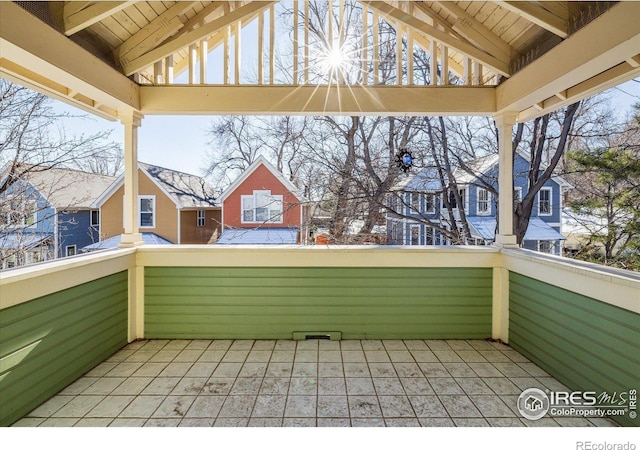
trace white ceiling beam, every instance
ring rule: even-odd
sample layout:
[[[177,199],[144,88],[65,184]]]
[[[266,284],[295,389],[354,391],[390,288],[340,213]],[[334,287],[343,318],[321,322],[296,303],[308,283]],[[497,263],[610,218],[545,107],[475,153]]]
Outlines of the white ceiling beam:
[[[502,60],[509,61],[516,52],[509,44],[455,3],[444,1],[435,2],[457,19],[452,28],[470,41],[478,45],[491,54]]]
[[[128,76],[138,71],[143,69],[175,52],[201,40],[213,34],[238,21],[270,7],[275,1],[253,1],[193,30],[154,49],[130,61],[123,65],[123,72]]]
[[[19,75],[25,84],[32,83],[62,98],[71,92],[80,93],[100,105],[101,110],[108,108],[113,110],[132,109],[137,110],[139,106],[139,86],[108,65],[13,2],[0,2],[0,47],[2,51],[2,70],[10,70]],[[40,77],[50,80],[51,86],[42,83]],[[60,98],[72,104],[77,104],[76,100]],[[59,87],[54,89],[55,86],[63,86],[66,91]]]
[[[443,43],[449,47],[479,62],[497,72],[505,76],[510,76],[510,70],[508,61],[502,61],[483,51],[471,44],[454,38],[448,34],[418,19],[414,16],[403,11],[383,1],[366,1],[362,3],[379,12],[384,16],[395,20],[389,20],[390,23],[398,21],[418,32],[425,34],[439,42]]]
[[[100,1],[98,2],[92,2],[80,10],[73,2],[65,2],[63,13],[64,26],[65,34],[69,36],[78,32],[129,6],[135,2],[131,1]]]
[[[629,77],[638,76],[638,69],[624,61],[637,56],[640,45],[640,23],[637,19],[640,15],[640,2],[620,2],[587,25],[534,61],[497,87],[497,107],[499,111],[523,111],[538,103],[543,102],[559,93],[570,92],[572,88],[616,67],[629,67],[624,76],[616,75],[615,79],[620,82]],[[610,79],[602,79],[600,88],[591,85],[589,91],[592,95],[611,86]],[[565,105],[580,98],[569,95]]]
[[[559,36],[564,39],[568,36],[568,22],[552,13],[543,7],[528,1],[505,1],[497,3],[501,6],[531,22]]]
[[[124,42],[114,51],[114,55],[121,65],[145,53],[161,44],[168,38],[177,32],[183,25],[178,16],[194,6],[197,2],[178,2],[149,23]]]
[[[175,86],[140,86],[142,114],[196,115],[207,114],[226,115],[230,114],[253,115],[438,115],[493,115],[495,111],[495,87],[417,86],[308,86],[249,85],[231,86]]]

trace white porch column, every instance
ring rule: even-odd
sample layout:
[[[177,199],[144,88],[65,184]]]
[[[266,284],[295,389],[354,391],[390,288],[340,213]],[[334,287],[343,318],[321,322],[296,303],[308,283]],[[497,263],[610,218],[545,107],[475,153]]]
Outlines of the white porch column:
[[[125,167],[124,180],[124,205],[123,210],[124,218],[124,233],[121,237],[120,247],[131,247],[143,244],[141,232],[139,232],[138,215],[138,149],[137,145],[138,129],[141,123],[142,116],[134,111],[119,112],[120,119],[125,128],[124,141],[124,163]]]
[[[495,241],[495,245],[499,247],[518,247],[516,237],[513,230],[513,162],[512,139],[512,127],[516,122],[517,112],[506,112],[495,116],[494,117],[498,130],[499,160],[498,187],[499,196],[498,213],[498,230]]]

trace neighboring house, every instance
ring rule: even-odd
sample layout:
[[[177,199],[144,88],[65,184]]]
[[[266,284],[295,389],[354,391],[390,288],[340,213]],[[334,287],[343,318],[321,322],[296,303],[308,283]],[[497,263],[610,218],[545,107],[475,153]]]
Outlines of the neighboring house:
[[[433,227],[421,222],[419,218],[424,218],[441,227],[450,230],[452,225],[442,198],[443,187],[435,167],[426,167],[416,174],[405,179],[394,187],[389,198],[389,208],[401,214],[387,213],[387,242],[392,245],[446,245],[450,244],[446,237]],[[453,174],[464,205],[457,205],[451,192],[449,197],[457,227],[461,226],[461,209],[463,208],[470,229],[472,240],[469,244],[488,245],[494,241],[496,229],[497,198],[486,188],[487,184],[497,189],[498,155],[490,155],[467,163],[471,173],[459,167],[455,169]],[[562,189],[572,187],[560,177],[552,177],[541,189],[537,196],[523,244],[524,248],[557,254],[561,253],[560,241],[564,239],[561,233]],[[519,201],[527,192],[529,163],[525,156],[519,153],[514,156],[514,202]]]
[[[214,243],[221,230],[221,210],[216,201],[214,189],[201,177],[140,162],[138,166],[138,226],[145,242],[183,244],[201,244]],[[121,235],[124,231],[123,207],[124,189],[124,176],[120,175],[98,199],[93,206],[100,209],[102,242],[85,250],[92,250],[117,247],[119,240],[111,238]]]
[[[12,184],[2,197],[0,211],[0,257],[2,261],[1,268],[7,268],[62,257],[73,256],[82,248],[99,240],[99,211],[92,207],[93,201],[114,181],[114,177],[99,175],[70,169],[44,167],[29,172],[19,180]]]
[[[246,169],[221,195],[223,230],[217,244],[293,244],[306,242],[307,235],[306,226],[308,215],[308,207],[302,196],[297,192],[297,188],[269,163],[264,157],[260,157]]]

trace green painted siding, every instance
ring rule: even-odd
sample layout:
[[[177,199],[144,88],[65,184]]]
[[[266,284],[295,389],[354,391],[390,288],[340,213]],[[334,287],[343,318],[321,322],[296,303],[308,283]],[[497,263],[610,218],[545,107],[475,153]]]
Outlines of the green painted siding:
[[[291,339],[293,332],[341,332],[344,339],[486,338],[491,336],[492,300],[492,268],[376,268],[278,267],[274,268],[246,267],[241,268],[145,267],[145,338]]]
[[[103,361],[127,343],[128,277],[125,271],[42,297],[0,311],[0,426],[6,426],[14,422],[95,366]]]
[[[510,277],[510,308],[509,327],[510,345],[572,390],[618,392],[634,389],[640,391],[640,315],[518,274],[511,272]],[[617,421],[624,425],[640,425],[640,420],[632,420],[626,417]]]

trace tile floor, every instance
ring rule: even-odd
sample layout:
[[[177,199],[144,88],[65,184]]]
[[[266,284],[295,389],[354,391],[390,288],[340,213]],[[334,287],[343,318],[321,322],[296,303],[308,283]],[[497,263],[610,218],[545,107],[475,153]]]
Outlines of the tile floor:
[[[350,340],[338,341],[316,340],[303,341],[271,340],[147,340],[128,345],[17,422],[14,426],[68,426],[114,427],[119,426],[256,427],[333,427],[532,426],[615,426],[608,419],[546,418],[533,422],[521,419],[515,407],[517,396],[527,387],[567,389],[537,366],[506,345],[479,340]]]

